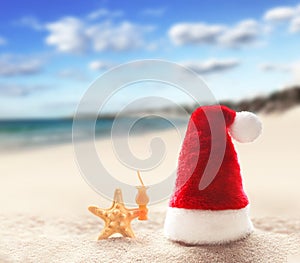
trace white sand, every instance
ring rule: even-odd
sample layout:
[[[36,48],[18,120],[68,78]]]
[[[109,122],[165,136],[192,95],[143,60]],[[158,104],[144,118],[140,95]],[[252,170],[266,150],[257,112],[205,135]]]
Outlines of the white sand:
[[[211,263],[236,262],[242,263],[247,262],[280,263],[285,262],[289,253],[296,253],[298,238],[287,234],[292,232],[287,226],[292,221],[283,221],[273,220],[269,222],[277,227],[262,230],[260,229],[246,239],[226,245],[218,246],[186,246],[170,242],[162,237],[162,213],[153,213],[148,223],[134,221],[133,227],[137,235],[136,239],[115,238],[99,241],[94,240],[102,225],[100,221],[90,216],[73,218],[58,218],[45,220],[41,217],[29,217],[23,216],[11,218],[0,217],[2,224],[1,228],[0,259],[5,259],[9,262],[112,262],[203,262]],[[300,221],[292,222],[299,227],[295,230],[300,231]]]
[[[260,229],[247,239],[230,245],[207,247],[189,247],[171,243],[162,237],[161,232],[164,217],[166,202],[151,207],[150,221],[144,222],[135,221],[133,225],[137,238],[133,240],[118,238],[98,242],[94,241],[101,228],[102,222],[87,211],[87,205],[94,204],[105,207],[110,206],[110,201],[105,200],[93,191],[81,177],[74,159],[73,146],[68,144],[0,154],[0,184],[1,188],[0,209],[0,262],[161,262],[284,262],[288,254],[300,250],[300,221],[296,218],[300,218],[300,152],[300,108],[295,108],[281,115],[261,116],[264,126],[264,134],[253,144],[237,144],[246,190],[251,201],[251,215],[254,220],[256,227]],[[143,175],[147,184],[149,179],[162,180],[158,175],[167,174],[176,166],[176,159],[181,139],[175,131],[163,131],[133,138],[130,141],[132,150],[140,157],[149,155],[149,143],[152,136],[163,137],[167,145],[168,153],[164,163],[151,173]],[[133,172],[119,164],[110,149],[110,140],[97,140],[97,150],[106,149],[104,161],[114,175],[129,175]]]

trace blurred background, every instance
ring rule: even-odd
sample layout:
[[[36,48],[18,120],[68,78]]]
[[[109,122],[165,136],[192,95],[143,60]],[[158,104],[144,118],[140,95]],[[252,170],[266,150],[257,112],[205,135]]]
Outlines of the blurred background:
[[[170,2],[152,1],[80,1],[21,1],[13,0],[0,3],[0,120],[23,120],[19,122],[0,122],[0,145],[10,147],[26,143],[36,144],[46,139],[34,133],[35,128],[43,127],[46,134],[50,127],[58,129],[47,134],[48,140],[59,141],[70,137],[63,132],[70,127],[71,119],[81,97],[95,79],[112,67],[134,60],[151,58],[167,60],[178,63],[189,68],[202,76],[217,99],[234,108],[271,111],[299,103],[300,98],[299,89],[284,91],[282,95],[273,95],[272,102],[261,99],[272,92],[298,86],[300,79],[299,45],[300,37],[300,4],[296,1],[285,1],[284,7],[275,1],[216,1],[202,2],[190,0],[186,3],[178,0]],[[167,86],[147,85],[132,85],[113,97],[113,101],[107,109],[107,114],[113,114],[137,96],[162,95],[185,106],[189,112],[194,108],[190,101],[176,89]],[[30,141],[8,136],[20,130],[34,136]],[[140,111],[150,105],[141,105],[136,111]],[[161,106],[153,104],[154,108]],[[254,102],[248,100],[255,98]]]
[[[198,73],[203,77],[219,100],[237,100],[251,96],[265,94],[299,83],[300,61],[298,54],[300,35],[300,4],[296,1],[285,1],[284,7],[275,1],[211,1],[204,3],[190,0],[186,3],[176,0],[171,2],[151,1],[88,1],[12,1],[1,3],[0,16],[0,72],[1,118],[35,118],[72,116],[79,100],[92,81],[111,67],[134,60],[153,58],[169,60],[186,66]],[[128,90],[127,96],[134,96],[137,89],[141,92],[148,92],[138,87]],[[116,103],[116,107],[127,102],[124,94]],[[153,93],[160,92],[153,88]]]
[[[298,215],[298,182],[299,170],[297,165],[299,140],[300,94],[300,2],[291,0],[282,2],[250,0],[236,1],[198,1],[194,0],[152,1],[65,0],[39,1],[1,1],[0,11],[0,148],[3,195],[11,199],[12,204],[18,204],[22,195],[24,209],[38,211],[50,206],[45,205],[49,196],[54,200],[53,189],[62,195],[68,207],[74,206],[75,189],[79,193],[85,186],[86,196],[95,199],[81,180],[74,181],[74,173],[78,173],[71,147],[72,118],[80,99],[94,80],[109,69],[126,62],[143,59],[161,59],[178,63],[198,73],[205,81],[217,100],[237,110],[250,110],[260,114],[264,122],[264,135],[256,144],[249,146],[238,146],[250,195],[256,206],[255,215],[277,214],[285,210],[287,215]],[[179,90],[170,85],[147,84],[132,85],[115,94],[105,109],[105,118],[97,122],[96,134],[100,137],[109,135],[114,115],[130,101],[139,98],[158,95],[163,96],[181,105],[190,113],[197,106]],[[135,128],[141,132],[169,129],[169,124],[150,117]],[[170,110],[173,119],[178,117],[175,110],[166,109],[161,105],[144,103],[139,105],[135,112],[156,112]],[[175,167],[181,137],[174,152],[175,159],[170,161],[169,167]],[[71,179],[74,195],[65,193],[64,187]],[[274,202],[283,186],[289,194]],[[141,146],[136,151],[141,154],[144,140],[142,136],[138,141]],[[14,205],[5,206],[3,198],[4,211],[13,211]],[[87,199],[79,201],[75,204],[87,205]],[[180,126],[184,129],[187,120],[185,116]],[[289,200],[294,200],[294,209],[288,206]],[[113,168],[114,164],[107,158],[107,166]],[[109,147],[108,142],[102,140],[104,147]],[[166,138],[174,138],[169,134],[165,134]],[[64,184],[61,180],[63,175],[66,179]],[[289,179],[281,178],[291,174]],[[271,190],[271,180],[275,185]],[[259,178],[266,178],[258,183]]]

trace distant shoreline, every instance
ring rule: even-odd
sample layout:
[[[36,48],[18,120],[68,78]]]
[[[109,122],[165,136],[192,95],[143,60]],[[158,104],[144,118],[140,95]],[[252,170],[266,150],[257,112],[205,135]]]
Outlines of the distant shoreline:
[[[220,101],[219,104],[227,106],[232,109],[238,111],[249,111],[259,113],[278,113],[283,112],[295,106],[300,105],[300,86],[294,86],[282,90],[276,91],[264,96],[256,96],[252,98],[239,100],[240,101],[224,100]],[[82,120],[112,120],[117,117],[129,117],[142,115],[146,114],[151,115],[157,115],[162,114],[167,115],[173,117],[183,117],[182,111],[178,111],[178,109],[169,107],[164,107],[162,108],[158,108],[148,109],[140,111],[134,111],[126,112],[121,115],[120,116],[118,112],[114,113],[103,113],[97,116],[93,113],[87,113],[77,117],[77,119]],[[64,117],[42,118],[22,118],[4,119],[0,119],[0,123],[2,122],[15,121],[22,121],[26,120],[35,121],[53,121],[51,120],[73,121],[74,116],[62,116]],[[199,105],[193,104],[189,105],[185,104],[181,106],[187,114],[191,114]],[[210,105],[208,104],[204,103],[201,105]]]
[[[0,120],[0,151],[11,151],[35,147],[59,144],[68,142],[72,142],[72,133],[73,117],[64,117],[62,118],[11,119]],[[186,115],[174,108],[165,108],[140,112],[129,112],[120,116],[109,114],[102,114],[96,118],[95,135],[96,138],[107,137],[111,135],[111,130],[116,117],[121,124],[120,134],[129,132],[127,127],[129,122],[133,122],[132,124],[133,130],[130,130],[131,134],[141,134],[149,132],[171,128],[172,124],[169,120],[180,126],[185,126],[189,120],[189,115],[198,105],[191,106],[183,106],[186,111]],[[223,101],[219,103],[229,107],[237,111],[249,111],[266,114],[275,113],[282,113],[300,104],[300,87],[295,87],[273,93],[265,97],[256,97],[252,99],[236,102]],[[95,116],[86,114],[76,119],[82,122],[79,140],[86,140],[90,135],[90,125],[95,123]]]

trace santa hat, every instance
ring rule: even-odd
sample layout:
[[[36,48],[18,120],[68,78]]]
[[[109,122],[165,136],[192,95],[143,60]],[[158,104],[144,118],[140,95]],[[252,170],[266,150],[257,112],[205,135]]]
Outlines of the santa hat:
[[[216,244],[225,243],[243,238],[254,230],[248,213],[249,207],[248,199],[244,191],[236,152],[231,137],[240,142],[250,142],[254,140],[260,135],[262,128],[261,123],[255,114],[248,112],[236,112],[224,106],[204,106],[195,110],[191,116],[187,129],[186,134],[179,157],[176,183],[174,192],[170,200],[164,227],[165,236],[174,241],[178,241],[190,244]]]

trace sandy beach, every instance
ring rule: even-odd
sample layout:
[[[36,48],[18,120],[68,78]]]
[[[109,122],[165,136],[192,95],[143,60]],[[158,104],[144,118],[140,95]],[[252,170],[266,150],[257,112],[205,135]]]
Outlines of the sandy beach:
[[[74,151],[71,143],[5,153],[0,153],[0,183],[1,187],[0,210],[1,223],[0,230],[0,262],[172,262],[287,262],[289,256],[289,262],[300,262],[292,255],[300,251],[300,174],[299,165],[300,155],[299,151],[300,145],[300,109],[298,106],[282,114],[260,115],[263,123],[263,135],[252,144],[236,144],[242,170],[245,188],[251,203],[251,216],[257,229],[254,234],[245,239],[228,245],[214,246],[189,247],[170,242],[163,237],[162,230],[167,201],[150,207],[149,221],[144,222],[134,221],[133,226],[137,239],[114,238],[97,242],[96,237],[101,229],[103,222],[87,211],[89,204],[96,204],[102,207],[108,207],[111,202],[101,197],[90,188],[81,176],[74,158]],[[167,155],[164,163],[151,173],[144,175],[145,182],[149,184],[148,178],[160,181],[160,175],[176,167],[177,156],[182,138],[178,138],[178,133],[172,129],[131,138],[132,149],[141,157],[147,156],[149,140],[154,137],[162,137],[166,142],[168,151],[173,154]],[[103,160],[113,175],[132,173],[130,169],[122,166],[114,156],[113,151],[107,150]],[[97,139],[97,149],[109,149],[110,139]]]

